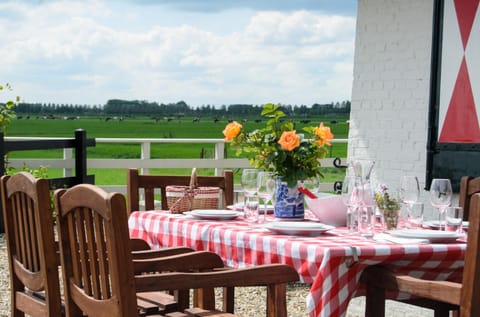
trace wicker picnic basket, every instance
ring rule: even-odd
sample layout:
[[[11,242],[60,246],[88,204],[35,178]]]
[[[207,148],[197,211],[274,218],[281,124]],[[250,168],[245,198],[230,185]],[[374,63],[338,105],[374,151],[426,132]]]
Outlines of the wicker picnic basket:
[[[196,168],[193,167],[189,186],[185,186],[171,185],[166,187],[166,191],[167,205],[171,213],[177,214],[196,209],[216,209],[218,208],[220,193],[220,188],[216,187],[198,187]]]

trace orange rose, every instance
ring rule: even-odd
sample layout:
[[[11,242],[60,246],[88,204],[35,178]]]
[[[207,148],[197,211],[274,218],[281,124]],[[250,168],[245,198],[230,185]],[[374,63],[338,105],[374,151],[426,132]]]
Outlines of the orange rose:
[[[330,141],[335,136],[331,133],[330,128],[323,125],[322,121],[319,126],[314,128],[314,132],[317,137],[318,137],[318,141],[317,142],[319,146],[330,145]]]
[[[223,133],[225,137],[225,141],[230,141],[236,137],[237,137],[241,130],[243,126],[237,122],[235,120],[227,125],[223,131]]]
[[[300,144],[300,136],[297,135],[295,130],[293,131],[287,131],[283,132],[278,142],[284,150],[291,151],[298,147]]]

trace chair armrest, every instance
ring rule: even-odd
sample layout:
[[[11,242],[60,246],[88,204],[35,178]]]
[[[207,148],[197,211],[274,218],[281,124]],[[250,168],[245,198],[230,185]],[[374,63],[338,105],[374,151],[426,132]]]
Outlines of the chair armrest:
[[[142,291],[189,289],[216,287],[234,287],[257,286],[266,286],[291,282],[298,281],[299,277],[296,271],[290,266],[279,264],[273,264],[241,269],[234,269],[209,272],[187,273],[176,272],[159,274],[143,275],[139,275],[135,276],[137,292]]]
[[[139,259],[151,259],[165,257],[182,254],[194,252],[195,250],[185,247],[174,247],[170,248],[152,250],[132,251],[132,257],[134,260]]]
[[[223,268],[224,266],[223,260],[215,253],[206,251],[198,251],[157,258],[141,259],[133,259],[134,269],[135,274],[139,274],[145,272],[169,272],[173,271],[178,272],[187,272],[203,270],[210,270],[218,268]]]
[[[460,305],[460,298],[461,284],[447,281],[443,281],[425,280],[394,272],[381,266],[372,266],[366,268],[362,274],[360,279],[362,283],[373,285],[379,288],[402,291],[413,295],[456,305]]]
[[[143,239],[135,238],[130,238],[130,246],[133,252],[134,251],[149,250],[151,249],[149,244],[145,241]]]

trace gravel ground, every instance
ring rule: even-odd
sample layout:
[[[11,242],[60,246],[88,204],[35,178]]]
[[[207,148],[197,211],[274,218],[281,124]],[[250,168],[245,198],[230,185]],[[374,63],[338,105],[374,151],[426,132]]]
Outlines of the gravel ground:
[[[241,316],[256,317],[260,317],[264,316],[265,304],[265,292],[263,288],[240,288],[235,292],[238,297],[236,311]],[[6,246],[4,234],[0,234],[0,316],[9,316],[10,305],[9,276],[6,251]],[[305,309],[305,299],[308,292],[308,286],[304,284],[296,283],[288,285],[287,304],[288,316],[295,317],[307,316]],[[387,304],[387,316],[404,317],[425,317],[433,316],[433,312],[426,309],[422,309],[409,305],[388,301]],[[359,297],[352,300],[349,305],[347,313],[347,317],[356,317],[363,316],[364,312],[364,297]]]

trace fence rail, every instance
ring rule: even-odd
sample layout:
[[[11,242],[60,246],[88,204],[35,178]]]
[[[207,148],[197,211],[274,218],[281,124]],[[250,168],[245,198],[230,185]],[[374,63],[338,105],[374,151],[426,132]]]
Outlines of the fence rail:
[[[215,175],[220,175],[224,169],[248,168],[250,166],[247,159],[233,158],[225,158],[225,141],[222,139],[188,139],[158,138],[95,138],[96,144],[107,143],[140,144],[140,159],[119,159],[113,158],[101,159],[87,158],[87,167],[90,169],[112,169],[141,168],[143,173],[149,173],[149,169],[154,168],[190,168],[194,167],[201,168],[209,168],[213,169]],[[182,143],[187,145],[196,143],[213,144],[214,148],[213,158],[204,158],[192,159],[194,158],[180,159],[175,158],[155,159],[151,159],[151,145],[155,143]],[[63,158],[53,159],[9,159],[9,165],[16,168],[20,168],[25,165],[34,168],[45,166],[49,168],[59,168],[63,169],[65,177],[72,176],[75,169],[75,158],[71,148],[67,148],[63,150]],[[322,166],[327,167],[339,167],[346,158],[326,158],[322,160]],[[30,140],[54,141],[64,138],[7,137],[4,139],[13,141]],[[125,185],[110,185],[98,184],[107,190],[125,193]],[[332,191],[335,183],[321,183],[321,191]],[[347,143],[348,139],[334,139],[331,143]]]

